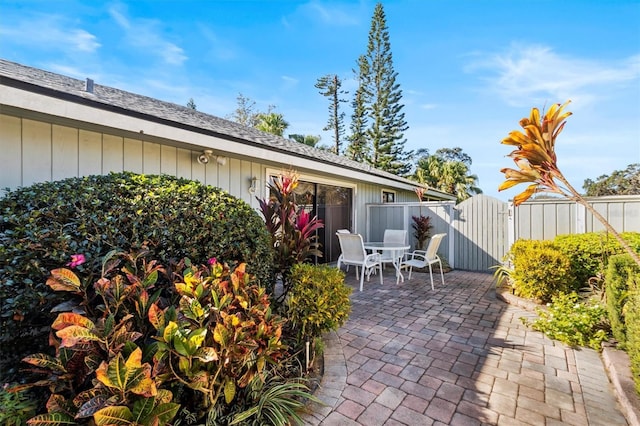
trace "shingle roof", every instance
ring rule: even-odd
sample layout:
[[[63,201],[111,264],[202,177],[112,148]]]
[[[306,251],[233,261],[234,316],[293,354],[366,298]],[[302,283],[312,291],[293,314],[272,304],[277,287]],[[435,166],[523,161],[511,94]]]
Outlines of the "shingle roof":
[[[334,154],[328,151],[317,149],[304,144],[271,134],[183,106],[106,86],[95,84],[92,93],[86,91],[86,81],[76,79],[62,75],[0,59],[0,85],[19,86],[24,89],[66,99],[72,102],[87,104],[99,108],[117,110],[121,113],[144,118],[151,121],[159,121],[176,127],[187,128],[192,131],[213,134],[224,139],[239,141],[249,145],[266,147],[266,148],[313,160],[336,165],[407,184],[416,185],[416,183],[404,178]],[[446,196],[450,194],[441,193]]]

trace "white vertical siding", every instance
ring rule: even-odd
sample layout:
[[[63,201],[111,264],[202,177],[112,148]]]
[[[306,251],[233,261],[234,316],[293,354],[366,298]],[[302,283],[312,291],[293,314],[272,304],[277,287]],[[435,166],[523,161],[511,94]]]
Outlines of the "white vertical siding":
[[[52,130],[52,180],[57,180],[65,178],[71,173],[77,173],[78,165],[78,143],[79,134],[78,129],[64,126],[53,125]]]
[[[255,196],[264,196],[266,166],[260,163],[228,157],[225,165],[218,164],[214,159],[205,165],[197,163],[197,157],[200,152],[178,147],[100,132],[0,114],[0,187],[13,189],[39,182],[97,174],[126,171],[149,174],[164,174],[196,180],[223,189],[247,202],[256,209],[258,205]],[[250,180],[254,175],[257,179],[255,193],[248,193]]]
[[[120,172],[124,170],[123,155],[123,151],[124,141],[122,137],[105,134],[103,134],[102,147],[102,169],[103,173],[114,171]]]
[[[142,173],[143,169],[143,144],[141,140],[134,139],[128,138],[124,138],[123,155],[124,170],[129,171],[136,173]]]
[[[52,161],[51,126],[50,124],[31,120],[23,119],[22,136],[22,158],[23,182],[28,185],[38,182],[46,181],[51,179]]]
[[[143,174],[161,174],[161,145],[153,142],[143,141]]]
[[[160,158],[160,173],[173,176],[177,176],[177,148],[172,146],[165,145],[161,145]]]
[[[184,178],[191,179],[193,175],[192,171],[193,163],[192,155],[191,151],[186,149],[178,148],[176,153],[177,167],[176,171],[178,177]]]
[[[95,132],[80,129],[79,134],[79,142],[78,165],[77,169],[79,176],[84,176],[96,174],[102,174],[102,134]]]
[[[22,179],[22,136],[21,119],[4,115],[0,115],[0,128],[2,132],[0,136],[2,142],[1,151],[2,164],[0,164],[0,189],[9,188],[14,188],[23,184]]]

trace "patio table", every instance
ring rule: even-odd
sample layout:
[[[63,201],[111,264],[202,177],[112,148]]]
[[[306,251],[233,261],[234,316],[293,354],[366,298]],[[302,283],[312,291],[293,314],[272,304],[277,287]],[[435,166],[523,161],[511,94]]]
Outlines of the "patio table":
[[[391,251],[391,256],[393,260],[392,264],[396,272],[396,283],[398,283],[401,279],[404,283],[404,278],[400,268],[400,261],[404,254],[406,250],[410,249],[410,245],[402,243],[369,242],[365,242],[363,247],[367,250],[375,251],[379,252],[384,251]]]

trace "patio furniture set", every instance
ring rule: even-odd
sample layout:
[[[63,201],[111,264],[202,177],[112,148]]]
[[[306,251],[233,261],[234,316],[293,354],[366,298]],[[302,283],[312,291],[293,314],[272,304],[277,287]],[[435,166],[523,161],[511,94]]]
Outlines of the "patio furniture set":
[[[444,281],[441,261],[437,254],[441,242],[446,235],[444,233],[433,235],[426,250],[416,250],[407,253],[411,246],[407,241],[407,230],[386,229],[384,233],[383,241],[365,242],[360,234],[355,234],[347,230],[338,230],[336,234],[340,243],[341,253],[337,262],[338,269],[344,264],[348,270],[349,266],[355,266],[357,275],[360,279],[359,288],[362,292],[365,275],[368,282],[372,274],[379,274],[381,284],[383,284],[383,269],[385,264],[391,264],[395,270],[396,284],[404,280],[403,270],[409,269],[409,280],[414,268],[418,269],[428,267],[429,269],[432,290],[434,289],[432,265],[438,263],[443,285]]]

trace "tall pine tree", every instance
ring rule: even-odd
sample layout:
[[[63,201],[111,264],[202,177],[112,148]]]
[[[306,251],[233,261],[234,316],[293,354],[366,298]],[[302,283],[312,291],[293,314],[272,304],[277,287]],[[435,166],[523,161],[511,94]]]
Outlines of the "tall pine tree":
[[[352,102],[352,113],[350,129],[352,134],[348,137],[349,143],[345,151],[346,156],[352,160],[371,164],[370,157],[370,148],[368,143],[366,131],[367,125],[367,104],[371,98],[367,90],[367,85],[363,83],[361,79],[369,75],[369,71],[368,64],[363,55],[358,59],[359,69],[357,73],[360,80]]]
[[[344,126],[344,112],[340,112],[340,103],[347,101],[340,96],[348,92],[341,89],[342,81],[336,74],[331,75],[326,75],[318,79],[315,87],[320,89],[320,94],[330,99],[329,110],[329,118],[326,126],[322,129],[325,131],[333,130],[334,145],[332,150],[336,155],[341,153],[342,140],[345,131]]]
[[[368,40],[368,46],[367,53],[359,58],[359,87],[354,100],[354,106],[358,106],[358,102],[363,102],[366,131],[366,137],[370,151],[368,158],[369,163],[375,167],[399,175],[407,175],[411,168],[410,159],[412,152],[405,152],[406,140],[403,133],[409,129],[402,110],[405,106],[401,103],[402,92],[396,80],[397,74],[394,69],[386,19],[382,4],[378,3],[375,8]],[[360,135],[353,131],[350,144],[361,143]],[[359,114],[354,107],[354,118],[363,118]],[[353,151],[362,152],[361,148],[357,150],[350,147],[349,152]],[[361,129],[355,128],[352,122],[352,131]],[[363,98],[358,101],[358,95]],[[355,126],[361,126],[360,122]]]

